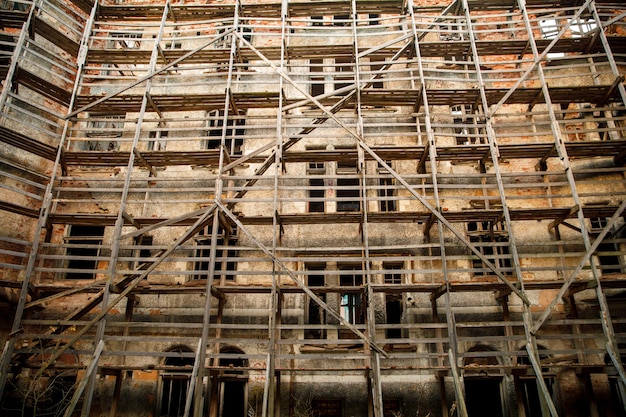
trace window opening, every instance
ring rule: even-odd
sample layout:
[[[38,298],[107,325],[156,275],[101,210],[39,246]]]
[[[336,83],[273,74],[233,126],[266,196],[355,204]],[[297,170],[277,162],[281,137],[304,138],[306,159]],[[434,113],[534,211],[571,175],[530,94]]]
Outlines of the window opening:
[[[403,416],[402,409],[402,399],[391,399],[383,398],[383,417],[394,417]]]
[[[230,46],[231,34],[226,35],[221,37],[213,43],[215,49],[224,49],[229,47]],[[226,31],[226,27],[220,26],[215,29],[217,30],[216,31],[218,36],[223,35]]]
[[[245,353],[239,348],[232,346],[226,346],[220,349],[220,354],[230,354],[233,356],[221,357],[218,361],[220,368],[226,368],[219,377],[219,389],[220,409],[219,416],[224,417],[245,417],[247,414],[247,389],[248,377],[244,368],[248,367],[248,360],[243,357]]]
[[[229,115],[227,122],[227,126],[225,136],[225,142],[226,152],[230,155],[240,155],[243,142],[243,138],[245,131],[245,117],[241,116],[234,116]],[[204,149],[219,149],[221,143],[224,112],[220,110],[207,111],[207,135],[210,139],[204,140]],[[234,124],[235,129],[231,128]]]
[[[171,42],[166,42],[164,47],[167,51],[168,50],[182,49],[182,42],[180,41],[169,41]]]
[[[626,417],[626,398],[624,397],[624,393],[620,386],[619,377],[615,377],[611,376],[609,379],[610,392],[611,394],[610,401],[599,405],[604,408],[611,409],[616,417]],[[605,409],[604,413],[600,412],[601,415],[611,415]]]
[[[388,176],[379,178],[379,183],[378,196],[380,197],[379,206],[380,211],[383,212],[397,211],[396,201],[395,198],[396,194],[395,185],[395,178]],[[390,175],[386,169],[379,164],[378,169],[379,175]],[[387,165],[391,166],[393,161],[386,161]]]
[[[365,316],[363,295],[360,287],[363,285],[363,276],[359,266],[355,265],[339,266],[340,274],[340,287],[354,287],[341,293],[340,316],[353,325],[364,324]],[[339,337],[346,339],[356,338],[356,336],[350,329],[339,329]]]
[[[598,247],[596,251],[600,269],[603,274],[616,273],[622,273],[620,256],[616,254],[619,253],[619,248],[616,243],[603,241]],[[603,229],[608,225],[608,218],[590,218],[591,234],[596,236],[600,234]],[[610,230],[604,240],[609,240],[613,237]]]
[[[150,258],[152,255],[152,250],[148,247],[153,245],[153,236],[144,234],[139,236],[140,237],[135,238],[135,244],[142,247],[142,248],[135,250],[134,257],[140,258],[131,262],[131,268],[135,269],[142,264],[149,262],[150,261],[144,261],[143,258]]]
[[[233,226],[233,233],[225,239],[223,228],[218,229],[217,244],[215,255],[214,272],[214,279],[232,281],[235,279],[237,267],[236,257],[238,256],[238,251],[234,248],[237,243],[237,229]],[[210,269],[211,231],[212,227],[208,227],[200,231],[196,242],[197,248],[195,254],[196,258],[202,258],[196,260],[194,266],[196,273],[193,277],[194,280],[199,280],[208,279]]]
[[[70,258],[67,263],[67,268],[71,270],[65,274],[65,279],[94,279],[98,263],[98,257],[100,253],[100,249],[103,242],[104,226],[76,225],[71,225],[67,242],[69,246],[66,250],[66,255]]]
[[[516,388],[518,391],[518,407],[523,408],[526,416],[530,416],[541,415],[541,404],[536,377],[529,377],[521,376],[515,379]],[[546,376],[549,372],[549,368],[543,367],[542,372],[544,375],[544,381],[546,386],[555,406],[559,406],[556,395],[557,390],[555,389],[556,382],[554,377]],[[523,354],[517,357],[518,364],[530,366],[531,364],[525,349],[522,349]],[[541,351],[545,351],[545,347],[538,344],[540,359],[549,359],[547,355]]]
[[[370,78],[377,74],[381,70],[385,64],[384,61],[386,60],[382,56],[379,61],[370,61],[370,68],[371,74],[367,77]],[[372,88],[377,89],[384,89],[384,83],[382,79],[384,75],[379,76],[372,84]]]
[[[314,97],[324,94],[325,89],[324,82],[324,78],[323,59],[311,59],[310,62],[310,94]]]
[[[344,15],[334,15],[333,18],[333,25],[336,26],[349,26],[350,24],[350,16],[351,15],[348,14]]]
[[[357,176],[357,160],[351,161],[339,161],[337,164],[337,176],[338,174],[336,195],[337,197],[337,212],[349,212],[360,211],[360,195],[361,197],[360,180],[358,177],[352,178],[346,178],[341,176],[346,175]]]
[[[307,281],[307,285],[315,292],[315,287],[323,287],[325,284],[325,277],[323,273],[326,267],[325,264],[308,264],[304,266],[308,272]],[[309,298],[308,311],[308,324],[313,325],[326,325],[326,311],[316,302],[310,299]],[[305,329],[305,339],[322,339],[326,337],[326,330],[321,328],[319,329]],[[326,302],[326,293],[318,293],[317,295],[322,301]]]
[[[390,325],[395,324],[401,324],[402,320],[403,312],[402,295],[398,293],[385,293],[386,303],[386,324]],[[394,263],[386,262],[382,264],[385,271],[384,279],[385,284],[394,285],[402,284],[403,280],[401,271],[403,268],[403,264],[395,262]],[[388,328],[386,331],[386,338],[391,339],[402,338],[402,328]]]
[[[531,377],[529,378],[521,378],[518,380],[519,388],[521,392],[521,400],[522,404],[520,405],[524,410],[526,416],[542,416],[541,405],[541,401],[539,395],[537,381],[535,377]],[[554,378],[544,378],[544,381],[551,397],[554,398]]]
[[[469,222],[467,226],[468,230],[469,241],[493,264],[497,267],[502,274],[507,275],[512,274],[512,264],[509,251],[508,240],[503,223],[499,222],[493,225],[488,221],[480,222]],[[493,275],[493,271],[477,257],[472,260],[472,271],[475,276]]]
[[[112,48],[117,49],[140,49],[141,43],[142,33],[136,33],[131,32],[127,33],[110,33],[110,37],[112,38]]]
[[[147,142],[147,151],[158,151],[165,150],[167,143],[167,139],[169,135],[169,132],[164,130],[160,130],[156,131],[149,131],[149,139],[152,139]]]
[[[352,58],[348,56],[346,57],[339,57],[335,58],[334,78],[335,90],[338,90],[350,86],[354,83],[353,68]],[[340,92],[342,93],[337,93],[337,95],[345,95],[349,92]]]
[[[501,390],[501,377],[471,377],[465,376],[464,380],[466,401],[466,406],[469,417],[503,417]],[[490,400],[485,401],[486,397]]]
[[[570,26],[570,31],[573,38],[580,38],[588,35],[598,27],[594,19],[590,18],[579,17],[579,18],[573,21]]]
[[[451,115],[453,116],[454,134],[456,141],[456,145],[462,146],[467,145],[482,144],[486,143],[483,133],[483,129],[479,128],[471,105],[456,105],[451,107]]]
[[[322,26],[323,24],[323,16],[312,16],[310,17],[311,21],[311,25],[314,26]]]
[[[324,191],[325,182],[323,178],[309,178],[309,191],[308,212],[325,212],[325,204],[324,200],[325,196],[325,189]],[[309,162],[308,171],[308,175],[325,175],[325,164],[322,162]]]
[[[463,25],[455,19],[444,19],[439,24],[439,36],[440,40],[445,41],[457,41],[464,40],[464,35],[462,29]]]
[[[379,25],[380,22],[379,21],[380,15],[378,14],[370,13],[368,16],[370,25]]]
[[[604,112],[594,112],[593,115],[596,119],[596,125],[598,136],[600,141],[611,140],[610,136],[609,127],[606,119],[604,118],[605,116]]]
[[[551,40],[555,39],[560,31],[559,23],[558,23],[557,19],[551,18],[543,19],[539,21],[540,30],[543,38]],[[557,53],[548,53],[547,56],[549,58],[558,58],[566,56],[564,53],[559,52]]]
[[[122,138],[126,114],[103,115],[101,114],[92,114],[88,123],[86,135],[88,138],[95,139],[87,141],[87,150],[94,151],[116,151],[119,147],[119,142],[114,139]]]

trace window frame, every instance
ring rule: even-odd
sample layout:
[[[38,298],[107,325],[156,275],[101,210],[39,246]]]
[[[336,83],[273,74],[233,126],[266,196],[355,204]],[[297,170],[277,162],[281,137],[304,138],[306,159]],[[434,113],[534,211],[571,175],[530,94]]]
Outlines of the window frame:
[[[68,245],[76,245],[75,247],[65,247],[65,255],[69,257],[77,257],[80,259],[75,259],[69,258],[65,260],[64,265],[67,270],[63,274],[63,280],[94,280],[98,272],[98,266],[104,240],[105,226],[90,225],[70,224],[64,241]],[[68,271],[72,269],[79,270],[91,270],[92,272],[84,272]],[[87,257],[96,259],[83,259]],[[100,233],[92,233],[97,230]],[[85,247],[87,246],[98,246],[96,247]],[[80,230],[79,234],[75,234]]]

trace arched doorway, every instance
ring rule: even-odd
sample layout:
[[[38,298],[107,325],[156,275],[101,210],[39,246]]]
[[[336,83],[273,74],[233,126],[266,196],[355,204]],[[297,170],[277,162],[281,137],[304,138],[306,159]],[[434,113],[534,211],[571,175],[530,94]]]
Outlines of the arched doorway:
[[[216,411],[219,417],[244,417],[247,415],[248,403],[247,393],[248,373],[246,369],[248,366],[248,360],[242,355],[246,354],[239,348],[232,346],[225,346],[220,349],[220,357],[218,361],[219,370],[217,374],[213,379],[213,385],[212,394],[218,398],[212,398],[211,415],[215,416]]]
[[[486,345],[479,344],[468,350],[468,353],[477,352],[484,352],[484,355],[474,355],[466,357],[464,363],[466,371],[464,377],[465,393],[465,401],[469,417],[504,417],[504,408],[502,390],[502,375],[490,371],[489,365],[499,365],[498,358],[489,352],[496,352],[496,349]],[[467,371],[469,369],[476,366],[476,371]]]
[[[178,417],[184,415],[187,392],[190,382],[191,372],[194,362],[193,351],[189,348],[185,346],[176,346],[167,351],[172,355],[165,358],[164,365],[173,367],[160,372],[159,389],[159,394],[157,404],[158,416],[163,417]]]

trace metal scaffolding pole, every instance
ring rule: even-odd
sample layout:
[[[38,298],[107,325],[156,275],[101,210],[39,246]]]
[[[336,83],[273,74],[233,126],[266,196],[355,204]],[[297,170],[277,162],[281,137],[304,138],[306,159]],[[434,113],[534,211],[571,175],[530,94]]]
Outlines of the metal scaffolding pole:
[[[501,172],[498,159],[497,138],[491,117],[485,117],[485,124],[491,156],[504,217],[510,252],[513,258],[514,271],[520,290],[524,293],[524,283],[522,275],[516,238],[513,229]],[[545,417],[550,414],[554,417],[558,417],[558,413],[545,383],[542,370],[539,364],[539,357],[535,335],[529,331],[533,320],[529,305],[523,304],[523,316],[524,330],[527,341],[526,345],[531,359],[531,363],[536,376],[539,395],[542,405],[542,412]],[[488,114],[489,106],[486,94],[484,81],[480,65],[480,60],[476,45],[476,37],[473,26],[468,0],[462,0],[463,7],[472,51],[472,59],[474,63],[482,103],[483,113]]]
[[[361,231],[362,231],[362,248],[364,255],[362,266],[366,273],[365,288],[367,292],[366,297],[366,312],[367,334],[372,340],[376,340],[376,314],[374,302],[373,279],[370,262],[369,235],[369,227],[368,216],[369,212],[365,174],[366,170],[364,157],[362,149],[358,148],[357,172],[360,178],[359,184],[361,199],[361,209],[363,216]],[[362,137],[364,120],[362,112],[361,93],[363,86],[361,82],[361,72],[359,52],[359,42],[357,28],[358,13],[356,0],[352,0],[350,17],[354,63],[354,73],[357,123],[356,128],[357,134]],[[371,394],[374,417],[383,417],[383,398],[380,365],[380,354],[371,349],[369,360],[369,371],[365,377],[371,380]]]
[[[111,287],[114,283],[118,268],[117,265],[121,241],[120,239],[125,220],[124,216],[126,212],[127,202],[134,166],[135,154],[141,133],[142,126],[149,101],[152,79],[148,79],[143,94],[142,102],[129,155],[119,208],[111,247],[111,255],[109,261],[109,267],[107,272],[109,280],[104,289],[101,302],[102,306],[106,306],[109,300]],[[159,55],[158,51],[170,7],[170,1],[166,0],[161,19],[159,29],[152,51],[149,66],[149,72],[155,71]],[[82,414],[84,416],[89,416],[93,394],[95,389],[96,375],[92,374],[84,396]],[[103,339],[106,327],[106,314],[98,324],[94,341],[94,345]]]
[[[273,262],[271,275],[272,283],[270,298],[268,328],[268,336],[269,340],[266,370],[266,377],[263,395],[262,417],[268,417],[280,414],[280,409],[275,410],[278,403],[276,381],[276,354],[281,345],[276,342],[280,337],[278,328],[279,312],[282,300],[278,290],[279,283],[276,265]],[[274,153],[273,197],[272,224],[272,253],[276,255],[281,231],[278,217],[281,208],[278,203],[280,191],[280,176],[283,171],[282,162],[283,126],[283,104],[286,97],[284,97],[283,79],[279,78],[279,107],[277,111],[276,130],[276,137]],[[280,68],[285,69],[286,45],[286,35],[288,31],[288,0],[281,0],[281,27]]]
[[[465,403],[462,393],[463,376],[457,375],[458,357],[458,348],[456,322],[450,299],[450,284],[447,263],[446,249],[443,223],[437,220],[439,246],[444,284],[443,298],[445,307],[447,331],[450,348],[448,352],[449,366],[454,376],[455,394],[458,406],[457,411],[460,417],[466,417]],[[424,68],[416,25],[413,0],[408,0],[408,8],[411,20],[411,27],[414,38],[415,52],[417,62],[424,113],[424,120],[427,138],[433,194],[435,209],[440,214],[441,207],[437,174],[437,147],[431,120],[430,106],[427,93],[428,85],[424,72]],[[430,300],[435,310],[438,297],[433,294]],[[444,14],[456,7],[457,1],[449,5]],[[442,404],[446,400],[442,398]]]

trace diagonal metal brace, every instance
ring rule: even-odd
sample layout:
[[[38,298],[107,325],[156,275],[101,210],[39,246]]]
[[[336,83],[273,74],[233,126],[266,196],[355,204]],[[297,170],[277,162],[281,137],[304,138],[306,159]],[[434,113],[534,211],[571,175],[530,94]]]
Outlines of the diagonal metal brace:
[[[562,286],[548,307],[544,311],[540,318],[538,318],[530,331],[532,334],[536,334],[547,319],[556,305],[566,292],[584,266],[589,260],[598,247],[626,208],[626,200],[624,200],[610,219],[607,224],[593,242],[577,266],[570,275],[564,282]]]
[[[358,133],[351,129],[333,113],[332,109],[326,107],[294,81],[286,72],[279,68],[266,57],[256,48],[249,43],[244,37],[237,33],[234,33],[237,37],[280,76],[313,103],[338,125],[353,137],[361,147],[369,154],[417,199],[421,203],[466,246],[477,256],[478,256],[485,265],[527,305],[532,304],[526,296],[519,288],[508,280],[489,259],[488,259],[470,242],[458,231],[451,224],[445,217],[422,196],[416,192],[406,180],[386,163],[380,156],[367,145],[362,137]]]
[[[290,277],[296,284],[303,291],[315,302],[342,325],[349,329],[365,342],[375,351],[389,359],[389,355],[369,337],[364,334],[341,316],[306,286],[304,282],[299,278],[277,257],[264,245],[255,238],[232,212],[218,201],[215,201],[216,205],[233,221],[237,224],[238,228],[246,234],[248,238],[264,252],[268,256],[272,259],[274,263]]]

